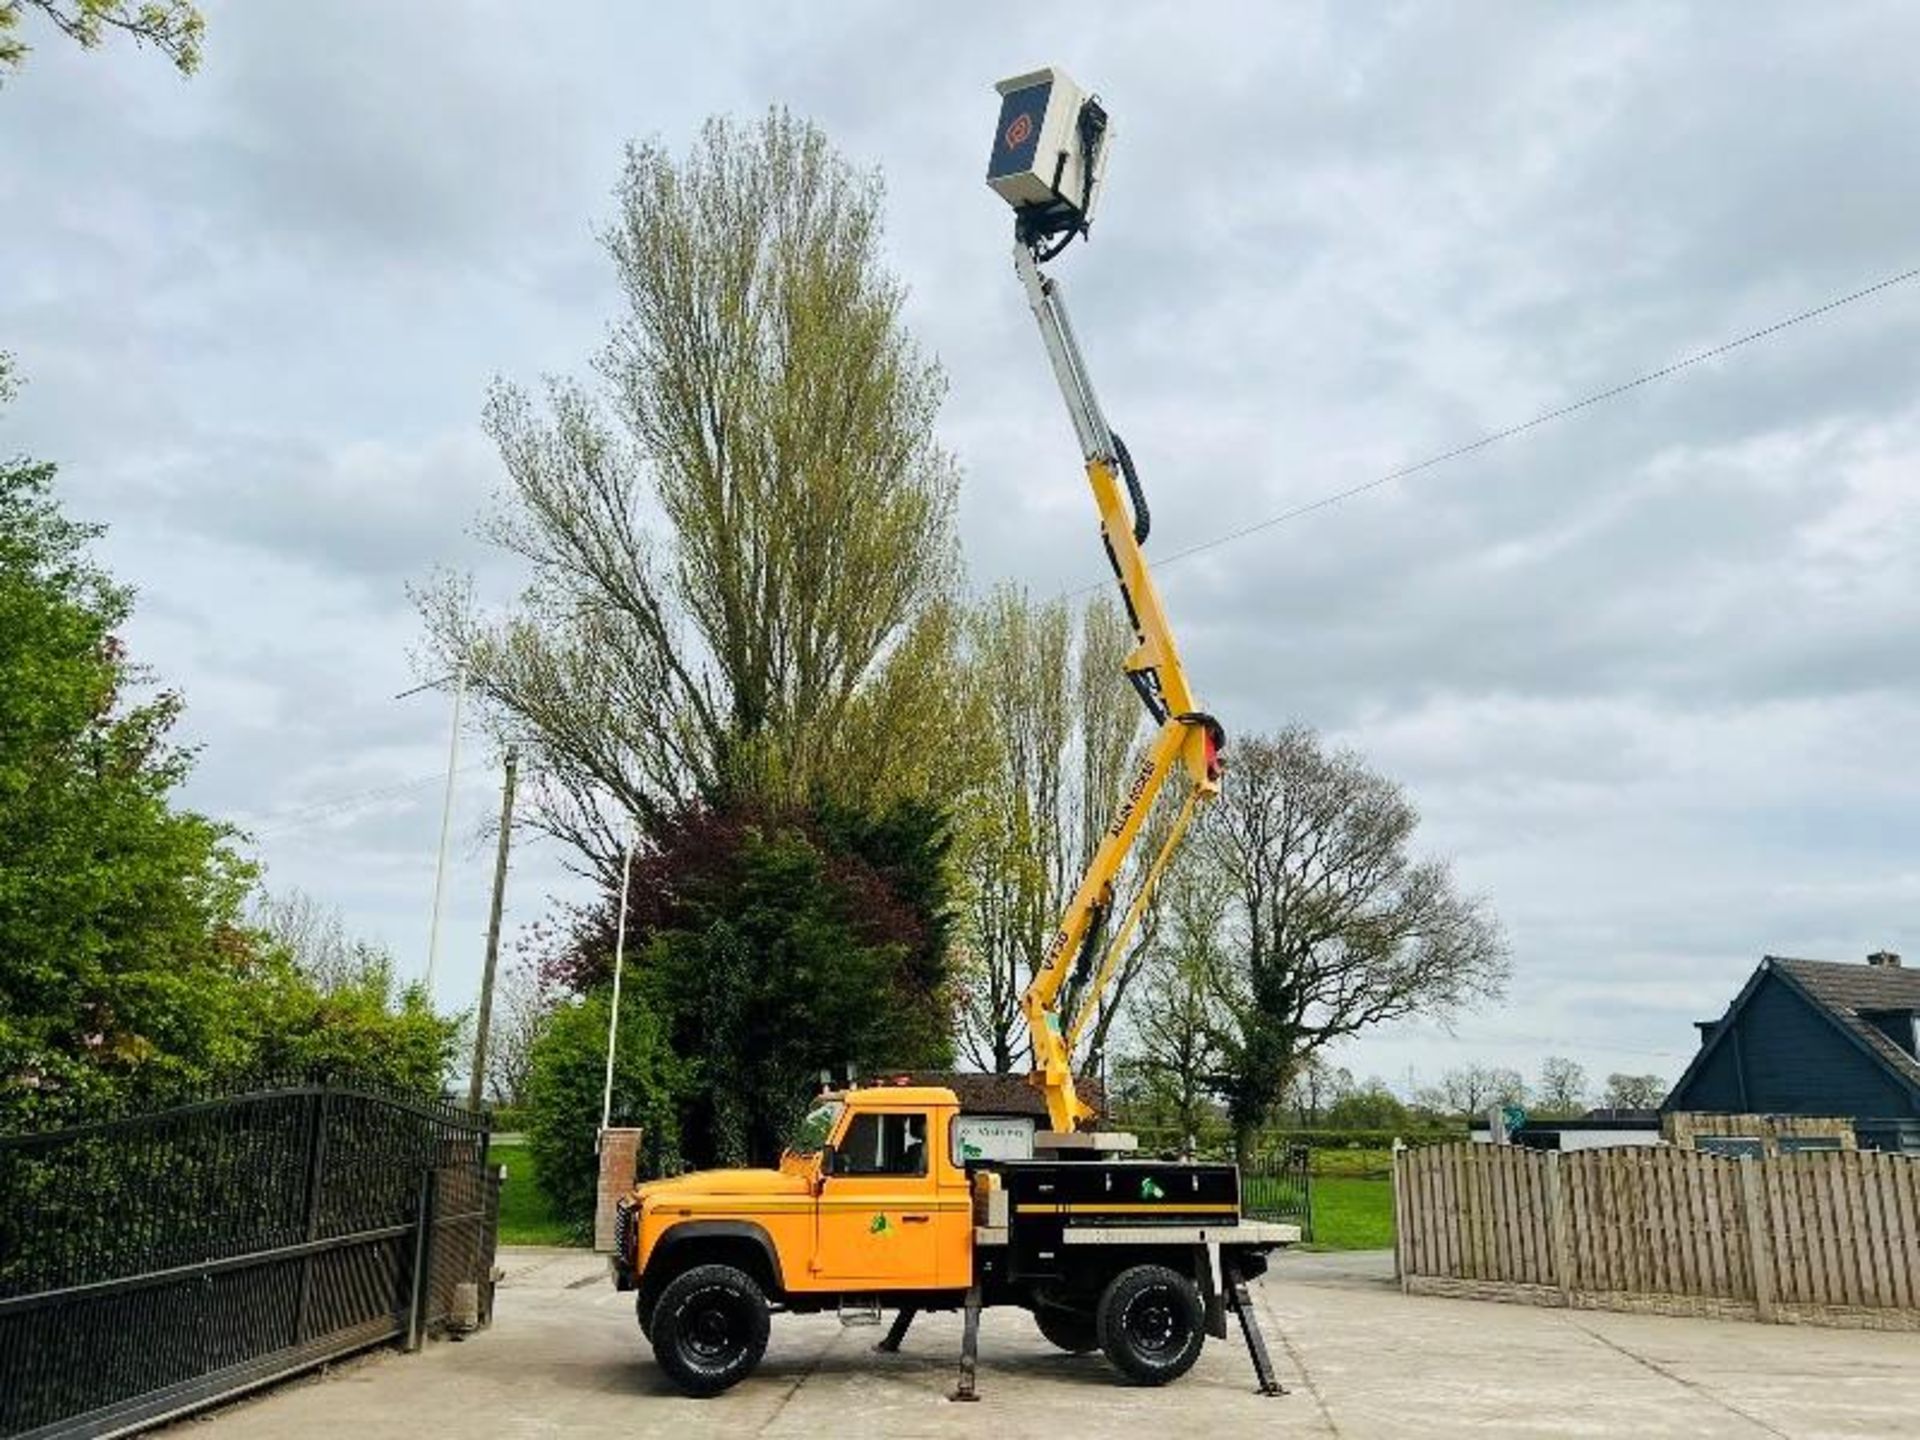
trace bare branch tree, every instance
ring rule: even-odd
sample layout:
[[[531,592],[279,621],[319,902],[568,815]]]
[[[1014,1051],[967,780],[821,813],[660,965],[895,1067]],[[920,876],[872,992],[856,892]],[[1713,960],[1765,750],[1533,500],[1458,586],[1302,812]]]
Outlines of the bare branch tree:
[[[1423,1092],[1421,1099],[1428,1107],[1443,1115],[1470,1118],[1477,1117],[1494,1105],[1524,1104],[1528,1094],[1523,1077],[1514,1069],[1484,1066],[1476,1063],[1450,1069],[1442,1075],[1437,1085]]]
[[[534,1046],[558,1001],[558,995],[542,986],[535,966],[525,962],[506,969],[497,986],[489,1038],[486,1084],[494,1104],[517,1104],[523,1102]]]
[[[254,903],[254,922],[289,955],[297,968],[310,979],[322,994],[334,994],[376,978],[384,985],[391,980],[393,961],[385,950],[349,935],[341,909],[321,902],[303,890],[292,888],[276,894],[261,893]]]
[[[1216,1001],[1217,973],[1226,960],[1222,952],[1228,894],[1195,866],[1178,867],[1162,888],[1165,923],[1129,1004],[1132,1022],[1129,1061],[1141,1076],[1160,1108],[1171,1114],[1184,1137],[1198,1134],[1208,1095],[1217,1087],[1221,1059],[1215,1039],[1220,1027]]]
[[[1457,893],[1445,862],[1414,859],[1409,850],[1419,817],[1399,787],[1371,771],[1352,753],[1327,751],[1312,731],[1296,725],[1271,738],[1255,736],[1238,742],[1226,792],[1203,826],[1204,863],[1233,888],[1226,963],[1218,976],[1224,1092],[1237,1134],[1245,1141],[1267,1117],[1300,1062],[1340,1037],[1408,1015],[1443,1016],[1476,999],[1499,993],[1507,971],[1507,954],[1499,927],[1482,901]]]
[[[1542,1062],[1539,1078],[1534,1089],[1534,1104],[1540,1114],[1558,1117],[1579,1116],[1587,1107],[1588,1077],[1583,1067],[1566,1057],[1549,1056]]]

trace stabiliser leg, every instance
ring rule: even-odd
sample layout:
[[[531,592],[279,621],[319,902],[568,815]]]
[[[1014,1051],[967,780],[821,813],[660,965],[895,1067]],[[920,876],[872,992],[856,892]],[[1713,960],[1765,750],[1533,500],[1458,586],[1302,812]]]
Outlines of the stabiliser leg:
[[[965,1302],[962,1352],[958,1385],[950,1398],[957,1402],[973,1402],[978,1400],[976,1388],[977,1356],[981,1303],[981,1292],[977,1282],[968,1289]]]
[[[899,1312],[886,1334],[873,1348],[876,1353],[897,1353],[917,1313],[917,1307],[905,1306]]]
[[[1253,1301],[1245,1281],[1235,1263],[1228,1259],[1223,1265],[1223,1277],[1236,1314],[1257,1376],[1259,1393],[1266,1396],[1281,1396],[1288,1393],[1278,1380],[1258,1321]]]

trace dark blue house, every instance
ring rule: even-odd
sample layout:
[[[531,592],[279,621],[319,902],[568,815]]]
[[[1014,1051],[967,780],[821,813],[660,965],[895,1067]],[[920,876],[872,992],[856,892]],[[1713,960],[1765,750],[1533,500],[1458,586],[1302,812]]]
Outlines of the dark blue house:
[[[1863,964],[1766,957],[1721,1019],[1697,1023],[1703,1044],[1663,1105],[1661,1111],[1830,1116],[1852,1119],[1861,1149],[1920,1152],[1920,1040],[1915,1017],[1920,1014],[1920,969],[1904,968],[1898,955],[1878,951]]]

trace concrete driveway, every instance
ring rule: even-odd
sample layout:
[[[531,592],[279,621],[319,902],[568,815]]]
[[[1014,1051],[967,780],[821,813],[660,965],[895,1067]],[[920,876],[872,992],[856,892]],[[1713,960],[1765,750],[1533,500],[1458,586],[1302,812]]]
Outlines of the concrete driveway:
[[[494,1327],[464,1342],[438,1342],[416,1357],[380,1352],[184,1425],[212,1440],[506,1440],[550,1436],[991,1436],[995,1440],[1112,1436],[1221,1440],[1255,1433],[1294,1436],[1794,1436],[1920,1435],[1920,1336],[1554,1310],[1402,1296],[1389,1279],[1389,1256],[1285,1256],[1258,1289],[1271,1345],[1290,1396],[1259,1398],[1238,1336],[1210,1343],[1195,1371],[1166,1390],[1121,1386],[1099,1358],[1061,1356],[1018,1311],[989,1311],[983,1321],[979,1404],[950,1404],[959,1341],[957,1316],[921,1317],[900,1355],[870,1354],[878,1329],[842,1328],[835,1317],[776,1317],[768,1357],[755,1377],[717,1400],[689,1401],[667,1386],[639,1335],[629,1298],[612,1292],[601,1260],[574,1250],[505,1250]]]

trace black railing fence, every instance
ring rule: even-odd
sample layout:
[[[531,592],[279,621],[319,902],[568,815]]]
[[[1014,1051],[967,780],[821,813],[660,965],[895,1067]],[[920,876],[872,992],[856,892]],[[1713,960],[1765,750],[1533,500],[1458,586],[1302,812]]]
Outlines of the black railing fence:
[[[1223,1138],[1207,1144],[1167,1127],[1133,1126],[1143,1153],[1237,1162],[1241,1169],[1242,1212],[1247,1218],[1298,1224],[1304,1240],[1313,1240],[1311,1153],[1309,1147],[1267,1133],[1257,1134],[1247,1154],[1241,1154],[1231,1141]]]
[[[1240,1157],[1242,1181],[1242,1212],[1249,1218],[1299,1224],[1303,1241],[1313,1241],[1313,1214],[1310,1151],[1301,1145],[1283,1145],[1264,1148],[1256,1145],[1249,1155]]]
[[[0,1435],[42,1437],[117,1434],[371,1343],[418,1336],[454,1311],[460,1283],[476,1284],[480,1319],[488,1310],[499,1180],[487,1168],[487,1118],[449,1107],[340,1085],[285,1086],[44,1133],[0,1136]]]

